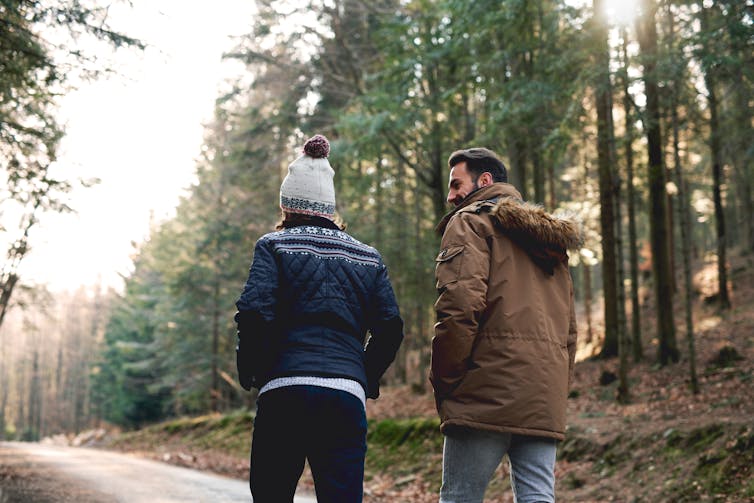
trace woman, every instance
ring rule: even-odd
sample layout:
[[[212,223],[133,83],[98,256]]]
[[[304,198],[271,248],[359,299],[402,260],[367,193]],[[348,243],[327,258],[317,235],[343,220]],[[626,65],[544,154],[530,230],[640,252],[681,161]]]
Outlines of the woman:
[[[330,145],[325,137],[317,134],[305,143],[302,155],[291,164],[280,190],[280,205],[284,216],[276,231],[257,240],[247,283],[236,305],[238,330],[237,362],[240,382],[245,389],[259,388],[251,453],[250,486],[255,503],[292,501],[306,458],[310,463],[318,502],[362,502],[366,428],[365,400],[379,395],[379,380],[395,356],[402,339],[402,320],[381,254],[350,236],[336,222],[333,171],[327,159]]]

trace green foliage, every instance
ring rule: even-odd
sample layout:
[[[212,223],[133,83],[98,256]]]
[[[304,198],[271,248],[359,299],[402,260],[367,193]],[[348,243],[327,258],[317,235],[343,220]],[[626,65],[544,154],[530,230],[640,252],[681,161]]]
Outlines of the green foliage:
[[[296,4],[276,0],[257,3],[256,23],[226,56],[245,63],[247,71],[228,94],[218,100],[214,122],[207,127],[203,152],[196,165],[197,183],[188,190],[173,218],[155,225],[148,243],[141,247],[122,303],[132,308],[118,313],[107,334],[108,346],[99,371],[120,376],[144,374],[141,385],[157,399],[161,415],[195,413],[239,407],[250,402],[235,383],[233,303],[244,282],[255,239],[272,229],[278,214],[278,187],[304,139],[319,132],[331,139],[338,209],[352,234],[381,251],[388,266],[406,324],[406,339],[388,379],[425,387],[434,313],[433,261],[439,239],[433,227],[446,211],[447,156],[455,149],[475,145],[491,147],[505,158],[511,180],[528,200],[576,211],[585,219],[589,240],[582,260],[593,266],[603,258],[597,251],[602,240],[596,224],[602,210],[597,202],[594,91],[604,91],[614,100],[614,66],[594,57],[598,43],[604,45],[612,29],[587,7],[561,0],[514,1],[396,0],[330,2],[311,0]],[[742,166],[750,156],[751,109],[751,15],[734,2],[716,3],[711,29],[699,31],[698,8],[683,3],[662,5],[667,10],[658,15],[661,41],[655,60],[663,110],[677,101],[691,195],[704,219],[710,183],[702,131],[706,111],[699,97],[700,67],[691,57],[720,69],[718,80],[730,90],[722,104],[731,112],[725,151]],[[646,114],[638,99],[643,60],[630,50],[620,74],[631,106],[631,139],[639,138]],[[636,155],[636,191],[643,199],[648,191],[644,156]],[[707,224],[691,229],[706,250],[714,245]],[[637,219],[638,240],[644,243],[650,218],[642,212]],[[613,147],[611,168],[620,173],[624,159]],[[151,303],[144,303],[136,283],[150,286]],[[614,143],[628,132],[615,127],[609,140]],[[142,340],[123,328],[130,325],[144,331]],[[137,393],[119,404],[132,408]],[[671,31],[668,19],[678,20]]]
[[[102,417],[114,423],[130,427],[138,427],[161,418],[166,410],[168,390],[155,386],[163,369],[162,356],[156,348],[156,332],[161,321],[156,307],[165,288],[148,264],[151,242],[143,247],[134,267],[134,272],[127,281],[125,294],[116,301],[105,332],[104,349],[100,359],[92,369],[92,400]]]

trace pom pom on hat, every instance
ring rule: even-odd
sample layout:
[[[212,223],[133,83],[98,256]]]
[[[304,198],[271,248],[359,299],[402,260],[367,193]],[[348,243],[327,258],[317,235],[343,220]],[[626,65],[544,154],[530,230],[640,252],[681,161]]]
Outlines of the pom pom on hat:
[[[305,142],[303,149],[303,153],[313,158],[324,158],[328,157],[330,150],[330,146],[327,138],[320,134],[316,134]]]
[[[330,151],[329,141],[322,135],[318,134],[307,140],[303,148],[303,154],[289,165],[287,174],[281,186],[280,193],[280,206],[283,211],[297,213],[334,219],[336,206],[334,186],[333,182],[334,172],[327,159]]]

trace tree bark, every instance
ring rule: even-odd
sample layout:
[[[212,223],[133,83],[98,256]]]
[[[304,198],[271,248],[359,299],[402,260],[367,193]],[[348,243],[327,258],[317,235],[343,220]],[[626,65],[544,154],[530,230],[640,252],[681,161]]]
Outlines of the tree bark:
[[[681,164],[680,141],[680,127],[678,115],[678,95],[677,91],[679,84],[680,76],[676,75],[671,90],[671,102],[670,119],[673,130],[673,170],[675,174],[675,181],[678,191],[676,207],[678,214],[678,223],[681,233],[681,256],[683,264],[684,310],[686,317],[686,341],[689,353],[689,370],[691,391],[695,394],[699,394],[699,380],[696,373],[696,351],[694,345],[694,320],[692,308],[692,302],[694,294],[694,286],[691,280],[691,220],[689,212],[690,208]],[[675,30],[672,10],[668,4],[667,11],[667,17],[669,25],[669,38],[670,50],[674,51],[673,42],[675,35]]]
[[[430,350],[431,344],[428,343],[424,329],[424,314],[421,299],[418,297],[414,299],[414,315],[415,321],[414,340],[415,348],[419,354],[419,368],[423,370],[419,374],[418,381],[414,383],[414,387],[418,390],[424,391],[426,386],[425,369],[429,369],[430,359]],[[421,206],[421,196],[419,192],[415,190],[414,195],[415,230],[415,270],[419,271],[423,270],[422,263],[422,249]],[[417,279],[417,286],[422,284],[421,279]]]
[[[509,147],[511,167],[509,178],[512,183],[520,192],[524,200],[528,200],[527,179],[527,166],[526,145],[524,140],[517,138],[512,140]]]
[[[723,174],[722,169],[722,154],[720,138],[720,129],[718,117],[718,103],[716,91],[716,80],[714,68],[706,67],[704,71],[707,90],[707,98],[710,115],[709,119],[710,133],[709,142],[712,160],[713,188],[713,196],[716,227],[717,253],[718,289],[718,304],[721,309],[729,309],[731,305],[727,287],[726,252],[726,230],[725,217],[722,199]],[[708,9],[702,5],[702,29],[706,31],[708,23]]]
[[[407,353],[411,344],[408,334],[405,341],[400,345],[397,357],[395,362],[398,379],[404,384],[408,384]],[[399,250],[409,250],[407,218],[397,218],[395,224],[398,238]],[[397,201],[396,208],[402,212],[407,205],[407,192],[411,190],[406,183],[399,183],[397,189]],[[394,281],[399,302],[405,302],[406,283],[409,278],[395,278]],[[405,165],[401,160],[397,160],[396,175],[397,180],[402,181],[406,181]]]
[[[538,149],[539,148],[537,144],[530,144],[534,185],[534,201],[539,204],[545,205],[545,175],[541,160],[541,154]]]
[[[630,347],[628,337],[625,307],[626,301],[625,297],[622,232],[621,189],[621,179],[618,173],[613,173],[614,189],[613,199],[615,206],[615,242],[617,268],[616,273],[617,304],[616,308],[617,314],[618,338],[619,370],[618,401],[627,404],[630,398],[628,387],[628,356]],[[614,137],[611,137],[611,157],[615,166],[616,160]],[[610,131],[614,133],[614,127],[611,123]]]
[[[219,411],[219,403],[220,393],[219,378],[220,378],[218,365],[219,359],[219,320],[220,316],[219,295],[219,279],[216,277],[213,292],[212,332],[211,375],[210,406],[211,410],[215,412]]]
[[[378,153],[375,169],[375,222],[375,245],[378,250],[382,250],[383,246],[383,213],[384,209],[382,184],[383,178],[382,153]]]
[[[0,440],[5,440],[6,424],[6,411],[8,399],[8,377],[6,374],[5,349],[4,341],[0,337]]]
[[[690,233],[691,229],[688,200],[686,194],[685,182],[683,177],[679,151],[679,130],[676,104],[674,103],[672,112],[673,134],[674,167],[676,182],[678,188],[677,207],[682,245],[682,254],[685,301],[684,306],[686,330],[687,347],[689,354],[690,388],[694,394],[699,394],[699,383],[696,368],[696,356],[694,336],[693,311],[692,301],[693,297],[693,289],[691,265],[691,242]]]
[[[657,316],[658,362],[662,365],[678,361],[679,357],[677,346],[673,313],[673,303],[672,274],[668,236],[667,196],[665,168],[663,163],[660,118],[659,91],[656,70],[657,46],[657,34],[655,22],[656,6],[653,0],[642,0],[643,14],[638,23],[637,29],[640,48],[643,60],[645,89],[647,103],[644,120],[648,146],[648,177],[650,200],[650,240],[652,252],[653,277]]]
[[[710,147],[712,152],[713,196],[715,212],[717,247],[718,291],[718,300],[720,308],[728,310],[731,306],[727,284],[727,271],[726,266],[727,256],[725,216],[722,199],[722,189],[723,179],[721,155],[719,136],[719,125],[717,115],[717,100],[714,79],[709,75],[706,79],[708,90],[708,101],[710,109]]]
[[[586,342],[590,344],[593,340],[592,315],[592,296],[591,265],[584,262],[582,262],[584,290],[584,305],[587,328]]]
[[[615,229],[615,219],[614,184],[611,154],[612,126],[612,112],[611,85],[609,73],[609,59],[608,36],[606,25],[599,15],[602,11],[602,0],[595,0],[593,4],[594,14],[594,25],[596,41],[599,45],[599,53],[597,62],[599,75],[595,88],[595,94],[597,117],[597,138],[598,172],[600,196],[600,219],[602,240],[605,335],[604,344],[600,355],[604,358],[618,356],[619,337],[617,267]]]
[[[732,153],[733,161],[737,178],[736,186],[738,187],[741,219],[739,227],[743,230],[744,240],[742,248],[745,253],[754,253],[754,217],[754,203],[751,180],[754,175],[753,165],[754,153],[750,150],[754,142],[754,128],[752,124],[752,109],[750,105],[751,91],[750,83],[745,82],[743,71],[744,65],[737,64],[732,68],[731,85],[734,106],[733,119],[735,123]],[[742,29],[747,23],[747,16],[751,18],[751,13],[737,3],[733,2],[729,5],[728,16],[731,20],[727,23],[731,46],[732,56],[740,61],[750,57],[751,50],[748,39],[741,35],[748,32]]]
[[[634,127],[632,99],[629,92],[627,36],[627,29],[621,28],[622,44],[622,55],[623,63],[621,72],[623,83],[623,103],[625,118],[625,131],[624,144],[627,172],[627,188],[628,236],[630,281],[631,313],[631,346],[634,363],[643,359],[643,350],[641,338],[641,308],[639,298],[638,250],[637,239],[635,206],[634,165],[633,157]]]
[[[30,378],[31,378],[28,401],[28,407],[27,432],[25,432],[25,439],[29,441],[38,441],[40,433],[41,411],[41,399],[40,395],[41,389],[39,379],[39,351],[35,349],[32,356],[32,368]]]
[[[682,169],[680,151],[680,128],[678,112],[679,107],[677,90],[681,83],[683,72],[677,72],[673,78],[673,83],[670,87],[671,97],[671,108],[672,142],[675,179],[677,187],[677,201],[676,205],[681,238],[681,252],[683,268],[684,290],[684,304],[687,346],[689,354],[690,388],[694,394],[699,394],[699,383],[696,368],[696,356],[694,340],[694,331],[692,306],[693,292],[691,265],[691,241],[690,208]],[[669,4],[667,10],[669,49],[670,54],[677,54],[674,44],[675,30],[673,12]]]
[[[547,168],[547,174],[548,194],[549,198],[547,207],[551,211],[555,210],[558,204],[558,200],[556,190],[556,182],[555,167],[553,163],[549,161]]]

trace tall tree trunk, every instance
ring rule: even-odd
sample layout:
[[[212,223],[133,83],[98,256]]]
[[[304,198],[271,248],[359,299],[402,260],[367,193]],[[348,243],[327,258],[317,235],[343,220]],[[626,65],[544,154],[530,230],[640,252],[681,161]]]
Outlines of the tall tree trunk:
[[[6,413],[9,391],[8,393],[9,380],[6,374],[5,343],[0,336],[0,440],[5,440],[6,424]]]
[[[683,72],[676,72],[670,87],[671,101],[672,146],[673,154],[675,179],[677,187],[677,203],[678,223],[680,228],[684,286],[684,300],[687,346],[689,354],[690,388],[694,394],[699,394],[699,385],[696,368],[696,356],[694,340],[693,312],[692,308],[693,290],[691,266],[691,239],[690,208],[682,169],[680,151],[680,128],[678,112],[679,107],[677,90],[681,84],[683,77]],[[668,35],[669,53],[682,57],[675,48],[675,33],[674,18],[671,5],[667,5]]]
[[[376,177],[375,182],[375,246],[378,250],[382,250],[383,246],[383,212],[384,210],[382,185],[384,168],[382,164],[382,154],[378,152],[375,170]]]
[[[692,302],[693,298],[693,290],[691,256],[691,241],[690,208],[681,165],[679,149],[679,130],[676,99],[674,95],[672,116],[673,132],[674,172],[678,189],[677,208],[681,237],[684,286],[684,305],[686,328],[687,349],[689,354],[690,388],[694,394],[699,394],[699,383],[696,368],[696,355],[694,337],[693,310]]]
[[[716,87],[716,69],[714,64],[707,64],[703,61],[704,78],[707,91],[707,99],[710,116],[709,121],[710,132],[709,143],[712,163],[713,185],[713,197],[715,214],[718,281],[718,293],[717,297],[718,305],[722,310],[731,308],[727,285],[727,272],[726,268],[727,256],[726,230],[725,217],[722,198],[722,186],[723,182],[722,161],[721,134],[718,117],[718,103]],[[700,14],[702,31],[709,32],[709,8],[704,7],[704,2],[700,2],[701,10]]]
[[[618,401],[627,404],[630,398],[628,387],[628,356],[630,347],[628,337],[625,306],[624,268],[622,232],[621,189],[621,179],[618,173],[614,173],[614,194],[613,199],[615,206],[615,228],[617,276],[617,314],[619,366],[619,382],[617,394]],[[617,165],[615,151],[614,138],[611,138],[611,156],[613,165]],[[610,131],[614,132],[614,128],[611,123]]]
[[[754,174],[750,166],[747,165],[743,155],[737,154],[739,158],[735,161],[737,165],[736,172],[737,176],[736,185],[738,189],[741,208],[739,212],[740,218],[739,226],[743,231],[743,252],[749,254],[754,253],[754,218],[750,218],[754,213],[754,204],[751,178]]]
[[[6,431],[6,412],[8,400],[8,391],[7,382],[3,382],[5,383],[0,384],[0,440],[4,440]],[[6,376],[0,374],[4,381],[7,381]]]
[[[587,331],[586,342],[589,343],[593,342],[592,311],[592,290],[591,269],[591,265],[585,262],[582,262],[584,290],[584,306],[587,325]]]
[[[619,374],[617,396],[618,401],[627,404],[630,398],[628,387],[628,354],[630,346],[627,337],[626,305],[624,280],[625,274],[624,269],[622,219],[622,204],[621,189],[622,181],[618,170],[611,169],[611,176],[613,183],[614,227],[616,258],[616,304],[618,334]],[[608,99],[610,113],[608,114],[609,124],[608,131],[610,135],[610,152],[611,166],[617,166],[617,151],[615,141],[615,129],[612,114],[613,103],[612,98],[612,84]]]
[[[584,307],[587,326],[587,334],[586,343],[593,343],[594,339],[592,319],[592,302],[593,304],[592,290],[591,257],[582,257],[583,277],[584,303]],[[583,175],[584,176],[583,183],[584,190],[581,197],[586,198],[587,194],[586,186],[588,186],[590,174],[588,164],[585,156],[583,163],[584,170]],[[586,147],[588,139],[585,136],[583,140],[584,147]]]
[[[549,198],[547,207],[551,211],[555,209],[558,204],[558,200],[556,190],[556,184],[555,167],[553,162],[549,162],[547,168],[547,182],[549,190],[548,192]]]
[[[419,354],[419,367],[421,370],[419,373],[418,382],[413,383],[415,388],[423,391],[426,386],[425,377],[429,368],[430,354],[429,348],[431,346],[426,339],[426,335],[424,331],[424,321],[423,304],[418,296],[414,300],[414,312],[415,324],[414,339],[415,349]],[[421,195],[417,189],[414,193],[414,203],[415,225],[414,233],[415,241],[415,262],[414,267],[417,272],[423,270],[422,260],[422,230],[421,226],[422,220],[422,212]],[[415,289],[419,291],[424,285],[420,274],[417,274]]]
[[[398,378],[404,384],[408,384],[407,353],[411,345],[409,338],[411,336],[407,336],[403,344],[400,345],[395,364]],[[407,218],[397,218],[395,223],[398,240],[399,250],[404,251],[410,249],[408,240],[407,223]],[[400,183],[396,189],[396,207],[398,212],[403,212],[407,205],[407,193],[411,190],[406,183]],[[401,278],[395,278],[396,293],[400,303],[404,303],[408,300],[406,297],[406,283],[407,279],[404,273]],[[404,163],[401,159],[397,160],[396,180],[406,180],[406,172]]]
[[[24,398],[26,394],[27,374],[26,364],[24,360],[17,361],[17,369],[16,374],[18,377],[16,380],[17,388],[16,393],[18,408],[17,412],[14,418],[16,423],[16,431],[23,433],[27,429],[25,422],[27,418],[26,413],[26,406],[27,402]]]
[[[735,109],[733,115],[735,126],[734,146],[732,155],[737,178],[736,185],[738,189],[741,208],[739,213],[741,217],[739,226],[743,232],[743,249],[745,253],[754,253],[754,218],[750,218],[754,213],[754,201],[752,187],[752,179],[754,172],[752,168],[754,153],[750,152],[751,147],[754,143],[754,127],[752,127],[752,114],[749,99],[748,87],[744,81],[741,67],[734,68],[732,89],[734,95]]]
[[[446,173],[446,153],[443,147],[444,137],[441,123],[437,118],[437,112],[442,110],[440,103],[440,95],[442,91],[436,77],[440,73],[433,63],[426,71],[427,87],[426,92],[432,113],[430,128],[430,136],[428,140],[428,153],[430,166],[429,183],[429,188],[435,212],[435,222],[439,222],[446,213],[446,186],[447,182]]]
[[[631,345],[634,362],[639,362],[643,357],[643,350],[641,338],[641,323],[639,294],[638,251],[635,206],[634,167],[633,155],[634,127],[632,99],[629,90],[628,68],[629,64],[627,46],[627,31],[624,26],[621,30],[623,63],[621,72],[623,83],[623,103],[625,119],[625,129],[624,146],[627,171],[627,195],[628,229],[630,273],[631,321]]]
[[[211,379],[210,404],[211,410],[215,412],[219,411],[220,388],[219,383],[219,370],[218,366],[219,360],[219,341],[220,337],[219,322],[220,317],[219,294],[220,285],[219,284],[219,278],[215,278],[213,290],[212,332]]]
[[[713,74],[714,69],[709,68],[705,70],[705,83],[707,88],[708,96],[710,135],[709,141],[712,159],[713,193],[716,226],[717,248],[718,292],[718,301],[720,309],[727,309],[731,307],[727,286],[726,253],[726,232],[725,217],[722,199],[722,186],[723,182],[722,163],[722,155],[720,137],[720,130],[718,118],[718,104],[716,90],[716,80]],[[706,9],[704,9],[703,24],[706,24]]]
[[[619,343],[617,265],[616,257],[614,185],[611,154],[612,124],[612,112],[611,85],[609,71],[609,54],[607,29],[601,14],[603,10],[603,0],[594,0],[593,4],[594,14],[594,25],[596,41],[599,45],[598,66],[599,77],[595,87],[595,94],[597,117],[597,137],[598,171],[600,195],[600,218],[602,242],[605,339],[601,354],[603,358],[617,356]]]
[[[534,186],[534,199],[536,203],[545,205],[545,175],[541,160],[541,154],[539,150],[539,142],[530,142]]]
[[[472,142],[476,135],[476,116],[473,109],[475,100],[469,98],[469,95],[473,93],[473,89],[469,86],[462,92],[464,124],[464,129],[463,142],[466,143]]]
[[[662,365],[678,361],[679,357],[677,346],[673,316],[672,274],[668,236],[670,229],[668,229],[666,178],[663,161],[660,119],[659,93],[656,70],[657,46],[657,34],[655,22],[656,6],[653,0],[642,0],[643,14],[638,23],[637,29],[644,69],[645,90],[647,103],[644,120],[647,133],[648,153],[648,177],[650,200],[650,236],[657,318],[658,360]]]
[[[511,182],[520,192],[524,200],[528,200],[527,179],[527,167],[526,144],[524,140],[517,137],[511,141],[509,148],[510,154],[511,169],[509,177]]]
[[[743,233],[742,250],[746,253],[754,253],[754,218],[750,218],[754,213],[754,202],[752,190],[754,155],[754,129],[752,125],[751,82],[747,82],[743,76],[747,65],[742,62],[750,61],[751,53],[750,35],[751,17],[751,6],[744,2],[727,2],[726,23],[732,59],[740,64],[730,65],[730,89],[733,105],[732,117],[734,126],[731,141],[731,155],[737,179],[735,184],[738,189],[739,211],[740,218],[738,227]]]
[[[726,264],[727,260],[726,245],[726,232],[725,217],[722,199],[722,188],[723,180],[719,126],[717,114],[717,100],[715,88],[715,80],[709,72],[704,76],[708,90],[708,101],[710,112],[710,145],[712,156],[713,186],[713,196],[715,212],[717,247],[718,293],[719,306],[723,309],[731,308],[727,285],[727,275]]]
[[[32,361],[31,380],[29,389],[28,404],[28,412],[26,440],[33,441],[39,440],[39,426],[41,413],[40,409],[41,403],[40,391],[41,393],[39,370],[39,354],[37,349],[33,350]]]

